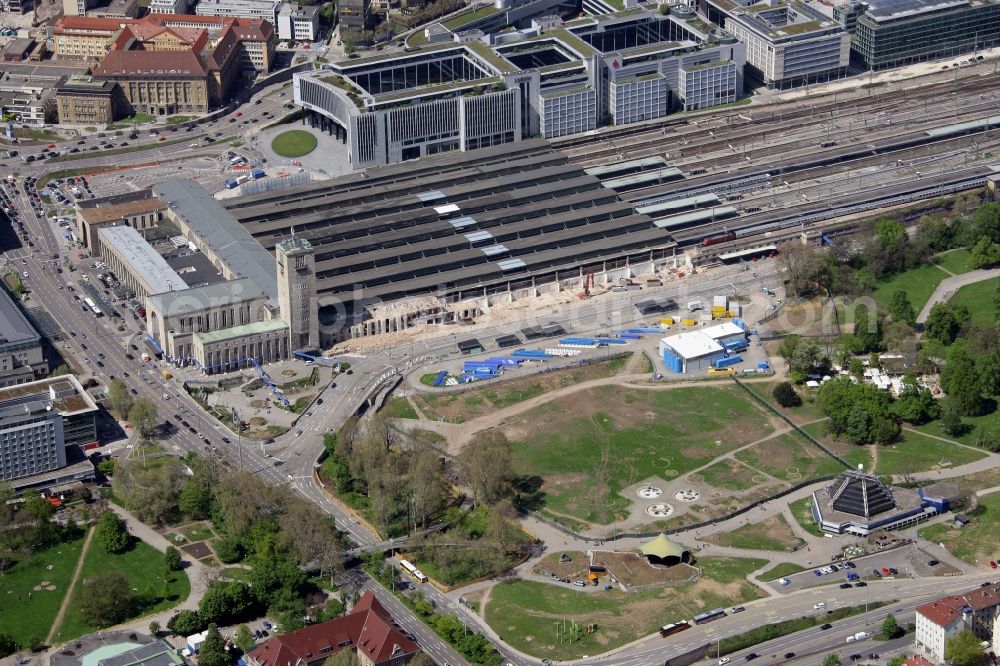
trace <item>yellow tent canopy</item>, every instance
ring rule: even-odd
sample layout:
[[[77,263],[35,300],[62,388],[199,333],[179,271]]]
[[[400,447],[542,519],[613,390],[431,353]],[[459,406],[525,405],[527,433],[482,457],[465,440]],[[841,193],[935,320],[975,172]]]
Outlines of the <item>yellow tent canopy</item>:
[[[639,550],[643,555],[652,556],[662,559],[670,557],[675,557],[679,559],[683,559],[685,548],[662,533],[652,540],[641,545]]]

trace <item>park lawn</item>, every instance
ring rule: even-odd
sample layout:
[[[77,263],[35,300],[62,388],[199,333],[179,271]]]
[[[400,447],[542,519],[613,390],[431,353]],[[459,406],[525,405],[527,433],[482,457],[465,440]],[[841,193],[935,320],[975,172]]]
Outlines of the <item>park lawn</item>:
[[[185,538],[189,542],[193,543],[214,538],[216,535],[207,522],[198,522],[183,526],[178,530]]]
[[[812,497],[806,497],[799,500],[789,503],[790,510],[802,529],[815,536],[824,536],[825,534],[814,520],[811,509],[812,507]]]
[[[962,305],[967,307],[971,315],[971,322],[982,324],[992,324],[998,322],[994,312],[993,299],[997,289],[998,280],[994,279],[989,279],[961,287],[950,299],[950,303],[955,306]]]
[[[929,299],[940,282],[948,276],[946,272],[931,263],[908,270],[896,275],[888,280],[877,283],[874,296],[883,307],[887,308],[895,291],[903,290],[906,294],[915,311],[919,312]]]
[[[46,550],[27,556],[14,556],[15,565],[0,578],[0,627],[20,645],[26,647],[34,635],[43,641],[46,637],[66,592],[85,540],[82,538],[56,545]],[[54,591],[32,589],[45,580],[55,586]]]
[[[968,249],[960,248],[937,255],[934,259],[936,264],[957,275],[971,271],[972,269],[969,265],[969,261],[971,253]]]
[[[814,437],[829,449],[845,460],[855,470],[859,464],[863,464],[867,470],[872,465],[872,455],[869,447],[853,445],[848,442],[837,439],[825,432],[827,423],[823,421],[806,425],[801,428]]]
[[[511,443],[516,473],[541,477],[545,505],[553,511],[596,524],[607,524],[624,516],[631,500],[618,494],[624,488],[652,476],[668,480],[711,463],[715,458],[770,434],[769,420],[761,407],[742,390],[731,386],[678,388],[667,392],[609,386],[600,386],[565,395],[506,420],[503,429]]]
[[[777,551],[793,551],[802,546],[806,542],[796,536],[783,516],[779,514],[756,523],[749,523],[729,532],[721,532],[710,535],[702,540],[716,545],[758,550]]]
[[[162,573],[164,557],[162,553],[144,542],[136,541],[132,549],[120,555],[109,554],[96,540],[88,551],[81,573],[60,628],[56,636],[56,641],[65,641],[100,628],[90,625],[84,618],[80,608],[80,603],[84,579],[109,571],[119,571],[128,578],[134,590],[140,595],[150,586],[159,594],[163,591]],[[187,574],[182,571],[173,572],[167,584],[166,593],[157,603],[142,610],[138,615],[146,615],[166,610],[183,602],[190,595],[191,587]]]
[[[765,564],[766,560],[728,558],[703,558],[697,565],[706,567],[705,577],[691,585],[632,593],[616,590],[587,593],[574,588],[530,581],[514,581],[493,587],[485,612],[486,620],[502,639],[524,653],[556,660],[566,660],[608,651],[654,632],[662,625],[690,618],[703,611],[749,601],[761,597],[760,590],[745,581],[745,574]],[[557,642],[556,625],[564,622],[568,628],[573,621],[583,629],[589,624],[596,624],[596,631],[569,642]],[[722,573],[722,579],[713,579],[710,572]]]
[[[807,391],[800,386],[795,387],[797,392],[803,400],[803,404],[796,407],[783,407],[773,398],[773,390],[781,382],[773,381],[769,382],[755,382],[748,384],[750,388],[764,399],[773,407],[791,420],[794,424],[801,425],[825,418],[815,403],[815,393]]]
[[[963,417],[961,421],[968,426],[967,431],[961,435],[952,435],[945,432],[939,421],[934,421],[918,426],[907,426],[926,434],[944,438],[971,446],[976,446],[979,441],[1000,441],[1000,407],[987,415],[975,417]],[[994,400],[1000,401],[1000,398],[994,397]]]
[[[754,481],[755,471],[735,459],[724,459],[701,470],[697,473],[703,477],[705,482],[714,487],[719,487],[735,491],[745,491],[757,485],[761,485],[770,481],[766,477],[760,476]]]
[[[405,397],[399,396],[394,396],[387,401],[383,410],[383,415],[388,418],[409,419],[416,420],[419,418],[417,412]]]
[[[948,551],[968,563],[983,566],[988,566],[989,561],[996,558],[996,536],[1000,531],[1000,494],[989,494],[980,498],[978,508],[966,514],[970,521],[964,528],[956,529],[950,521],[935,524],[920,530],[919,535],[933,543],[942,543]]]
[[[809,479],[838,473],[844,470],[844,466],[821,450],[814,444],[797,432],[788,432],[736,452],[735,457],[747,465],[780,479],[794,483]]]
[[[878,450],[878,461],[876,472],[881,475],[891,475],[906,474],[919,471],[930,471],[955,467],[981,459],[988,454],[968,448],[944,442],[914,432],[903,430],[901,442],[888,446],[880,446]]]
[[[806,569],[798,564],[787,562],[781,562],[759,576],[759,579],[763,581],[772,581],[804,571]]]
[[[271,147],[274,152],[282,157],[291,158],[300,157],[309,153],[316,148],[318,142],[316,137],[310,132],[303,130],[290,130],[277,135],[272,141]]]
[[[490,380],[484,386],[467,391],[443,393],[417,393],[411,397],[418,409],[429,419],[457,423],[463,423],[549,392],[591,380],[614,376],[622,370],[630,359],[631,354],[624,354],[604,360],[575,367],[566,368],[550,372],[531,374],[513,379]],[[436,372],[421,377],[421,382],[427,384],[436,377]]]

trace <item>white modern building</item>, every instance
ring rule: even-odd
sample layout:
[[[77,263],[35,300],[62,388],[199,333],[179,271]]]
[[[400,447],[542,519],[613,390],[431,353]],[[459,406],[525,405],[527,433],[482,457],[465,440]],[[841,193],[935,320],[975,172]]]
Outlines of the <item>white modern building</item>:
[[[709,19],[719,24],[746,46],[746,59],[748,75],[770,88],[779,88],[833,79],[845,75],[850,61],[851,36],[841,23],[823,14],[802,0],[703,0],[703,10]]]
[[[739,326],[731,322],[706,327],[694,329],[661,339],[659,343],[659,354],[667,369],[677,373],[690,373],[711,369],[715,362],[727,356],[726,345],[746,340],[746,332]]]
[[[981,640],[992,643],[991,650],[996,650],[1000,626],[1000,584],[993,583],[962,594],[943,597],[917,607],[914,640],[915,651],[934,663],[945,664],[945,643],[954,634],[966,629],[970,630]]]
[[[189,10],[189,5],[188,0],[150,0],[149,8],[151,13],[162,14],[177,14],[179,15],[188,14]]]
[[[97,405],[73,375],[64,375],[0,389],[0,479],[10,481],[52,472],[67,467],[67,445],[77,445],[83,447],[97,442],[95,419]]]
[[[285,41],[296,41],[311,42],[317,39],[319,31],[319,6],[303,6],[287,3],[283,3],[278,13],[277,22],[279,40]]]
[[[606,124],[623,125],[661,117],[674,111],[705,108],[736,101],[742,93],[745,47],[734,38],[705,23],[687,8],[673,8],[669,15],[637,8],[615,14],[577,19],[565,24],[557,17],[535,18],[530,29],[488,36],[476,30],[455,34],[439,29],[432,44],[416,50],[343,61],[319,70],[295,75],[295,99],[306,111],[305,121],[337,135],[348,145],[352,163],[358,170],[455,150],[469,150],[520,141],[531,136],[556,137],[588,131]]]
[[[281,4],[281,0],[199,0],[194,13],[200,16],[211,16],[268,20],[272,25],[276,24],[278,12]]]

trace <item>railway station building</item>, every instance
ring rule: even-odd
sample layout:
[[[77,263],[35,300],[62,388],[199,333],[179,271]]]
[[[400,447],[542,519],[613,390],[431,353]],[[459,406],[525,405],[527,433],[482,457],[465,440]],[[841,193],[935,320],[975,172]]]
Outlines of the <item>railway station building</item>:
[[[531,136],[550,138],[585,132],[607,124],[624,125],[660,117],[677,110],[694,110],[735,102],[742,94],[746,48],[731,35],[702,21],[688,7],[673,7],[668,16],[642,8],[566,22],[557,17],[537,17],[526,30],[490,35],[475,30],[454,34],[447,30],[433,31],[430,45],[411,51],[343,61],[312,72],[294,74],[294,99],[307,111],[303,120],[340,137],[346,144],[354,169],[391,164],[443,152],[464,151],[522,141]]]

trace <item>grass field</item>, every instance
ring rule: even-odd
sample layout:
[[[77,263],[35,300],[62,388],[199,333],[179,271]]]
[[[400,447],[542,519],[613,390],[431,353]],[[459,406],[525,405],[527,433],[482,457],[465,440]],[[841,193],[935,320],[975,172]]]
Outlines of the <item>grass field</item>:
[[[758,550],[777,551],[792,551],[803,545],[804,541],[794,535],[791,528],[783,516],[776,515],[759,522],[747,524],[729,532],[717,533],[704,538],[706,542],[718,545]]]
[[[955,467],[975,461],[985,457],[986,453],[947,443],[913,432],[903,431],[903,441],[893,445],[879,447],[877,473],[884,475],[893,475]]]
[[[383,410],[383,415],[389,418],[410,419],[415,420],[419,418],[417,412],[405,397],[398,396],[394,396],[387,401]]]
[[[755,471],[736,460],[730,459],[724,459],[698,472],[709,485],[739,492],[747,490],[756,485],[760,485],[768,481],[763,477],[754,482]]]
[[[935,257],[934,261],[936,264],[957,275],[972,270],[968,264],[971,252],[967,249],[961,248],[946,252]]]
[[[989,324],[996,323],[997,319],[994,315],[993,298],[997,288],[998,280],[992,279],[971,284],[960,288],[950,300],[952,305],[965,305],[971,314],[971,320],[975,323]]]
[[[1000,440],[1000,407],[989,414],[977,417],[963,417],[962,421],[969,427],[968,431],[959,436],[955,436],[944,432],[939,421],[935,421],[919,426],[912,426],[915,430],[972,446],[976,446],[980,439],[993,440]]]
[[[807,497],[790,503],[789,506],[796,520],[803,529],[814,536],[825,536],[813,518],[811,513],[812,501],[812,497]]]
[[[805,568],[797,564],[786,562],[781,562],[759,576],[759,580],[768,581],[773,581],[783,577],[791,575],[805,570]]]
[[[589,380],[615,376],[629,362],[630,354],[581,366],[491,383],[470,391],[458,393],[420,393],[413,395],[412,399],[420,411],[433,420],[442,420],[454,423],[462,423],[494,412],[499,409],[519,403],[550,391],[560,389]],[[428,385],[437,376],[435,372],[421,377],[421,382]]]
[[[883,307],[888,307],[892,294],[896,291],[901,290],[905,291],[915,311],[919,312],[930,297],[939,283],[949,275],[935,265],[930,264],[908,270],[895,276],[891,279],[877,284],[875,292],[875,297]]]
[[[56,636],[56,640],[66,640],[99,629],[88,624],[80,611],[80,600],[84,579],[108,571],[118,571],[126,575],[133,587],[141,595],[149,586],[159,595],[163,590],[163,581],[160,576],[163,569],[163,554],[147,544],[140,541],[129,551],[120,555],[110,555],[95,541],[89,550],[81,574],[60,628]],[[182,602],[190,593],[190,583],[185,572],[174,572],[166,588],[166,593],[157,604],[144,609],[143,615],[168,609]]]
[[[654,632],[664,624],[690,618],[702,611],[748,601],[761,596],[760,590],[745,581],[746,574],[762,566],[766,560],[744,559],[702,558],[697,565],[705,567],[705,576],[694,585],[628,594],[616,590],[587,594],[568,587],[525,581],[504,583],[493,588],[485,613],[486,619],[497,633],[515,648],[529,654],[559,660],[573,659],[609,650]],[[561,633],[563,620],[576,623],[581,627],[594,623],[597,630],[570,642],[557,642],[557,623]]]
[[[84,541],[83,537],[76,540],[61,544],[27,557],[14,556],[15,565],[0,577],[0,597],[4,601],[0,606],[0,626],[3,632],[9,634],[20,646],[27,646],[32,636],[45,640],[68,587]],[[54,590],[33,590],[44,580],[55,586]]]
[[[271,147],[274,152],[282,157],[291,158],[301,157],[309,153],[316,148],[318,142],[316,137],[310,132],[303,130],[290,130],[277,135],[272,141]]]
[[[630,501],[617,493],[623,488],[651,476],[670,479],[712,462],[714,458],[769,434],[770,426],[764,411],[737,387],[704,387],[657,391],[604,386],[581,391],[546,403],[505,421],[504,430],[512,443],[516,470],[521,474],[541,476],[546,507],[585,521],[606,524],[622,516]]]
[[[991,494],[980,498],[979,506],[973,511],[966,514],[971,522],[961,529],[955,529],[951,522],[939,523],[920,530],[919,535],[933,543],[943,543],[948,551],[968,563],[988,567],[989,560],[997,558],[996,536],[1000,531],[1000,494]]]
[[[788,417],[793,423],[800,425],[821,419],[823,415],[815,404],[815,394],[807,391],[801,387],[795,387],[803,401],[802,405],[790,408],[779,405],[773,397],[773,390],[781,382],[754,382],[750,387],[776,409]]]
[[[844,470],[844,466],[818,448],[798,432],[789,432],[757,444],[750,448],[739,451],[735,454],[736,458],[750,466],[760,470],[780,479],[794,483],[816,477],[839,473]]]

